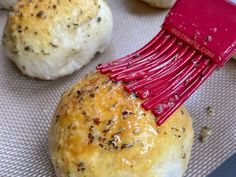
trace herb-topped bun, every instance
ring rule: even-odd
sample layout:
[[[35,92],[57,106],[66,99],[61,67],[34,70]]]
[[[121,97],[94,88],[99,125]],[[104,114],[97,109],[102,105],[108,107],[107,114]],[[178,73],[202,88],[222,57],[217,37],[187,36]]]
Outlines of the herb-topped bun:
[[[112,29],[112,17],[110,9],[104,0],[42,0],[21,0],[16,3],[9,15],[3,36],[3,45],[7,55],[17,66],[23,73],[31,77],[48,80],[53,79],[70,74],[79,69],[90,61],[97,52],[103,52],[109,43],[110,41]]]
[[[161,8],[169,8],[173,6],[176,1],[177,0],[141,0],[144,1],[150,4],[151,6]]]
[[[17,1],[18,0],[0,0],[0,9],[10,9]]]
[[[141,106],[142,101],[133,95],[124,91],[122,83],[111,82],[107,76],[97,73],[95,73],[88,76],[64,93],[58,106],[50,128],[49,137],[49,145],[51,158],[55,168],[56,173],[58,177],[77,177],[81,176],[92,177],[181,177],[186,169],[189,160],[193,138],[193,131],[191,118],[184,107],[177,110],[162,126],[158,127],[155,123],[155,117],[149,112],[144,110]]]

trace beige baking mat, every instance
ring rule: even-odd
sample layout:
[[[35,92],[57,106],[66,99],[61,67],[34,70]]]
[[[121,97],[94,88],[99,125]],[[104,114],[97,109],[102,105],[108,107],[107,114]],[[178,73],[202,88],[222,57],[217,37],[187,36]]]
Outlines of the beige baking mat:
[[[9,63],[0,46],[0,177],[34,177],[44,176],[48,177],[55,176],[52,166],[49,159],[47,145],[47,134],[49,123],[56,105],[62,92],[71,85],[78,81],[85,74],[93,70],[97,64],[126,54],[140,47],[155,35],[159,29],[166,12],[154,9],[138,1],[132,0],[110,0],[110,5],[113,12],[114,20],[114,33],[112,43],[105,53],[96,57],[91,63],[80,71],[70,76],[54,81],[40,81],[28,78],[21,75],[10,61]],[[224,161],[228,157],[236,152],[236,62],[230,60],[225,67],[218,71],[190,98],[186,104],[194,120],[195,138],[191,160],[186,176],[189,177],[204,177]],[[213,131],[207,142],[201,144],[198,140],[198,134],[202,126],[209,126]],[[6,18],[7,12],[0,11],[0,30],[1,32]],[[206,109],[210,105],[215,111],[215,116],[208,116]]]

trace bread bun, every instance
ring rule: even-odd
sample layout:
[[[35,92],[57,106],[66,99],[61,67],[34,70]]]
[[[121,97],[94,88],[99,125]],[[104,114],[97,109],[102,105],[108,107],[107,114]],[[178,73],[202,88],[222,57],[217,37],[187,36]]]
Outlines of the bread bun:
[[[0,9],[10,9],[17,1],[18,0],[0,0]]]
[[[177,0],[141,0],[148,3],[151,5],[151,6],[159,8],[169,8],[173,6],[176,1]]]
[[[111,12],[107,4],[102,0],[65,0],[35,1],[21,0],[15,5],[8,18],[4,32],[3,39],[3,44],[5,52],[7,55],[23,73],[31,77],[49,80],[70,74],[79,69],[90,61],[97,52],[103,52],[109,43],[111,38],[112,26],[112,17]]]
[[[80,176],[93,177],[181,177],[186,169],[189,160],[193,138],[193,131],[191,118],[185,108],[180,108],[159,128],[155,123],[155,117],[149,112],[141,108],[142,101],[133,95],[124,91],[122,83],[111,82],[106,75],[102,75],[97,72],[88,76],[64,93],[58,106],[53,119],[49,133],[49,146],[51,158],[54,165],[57,177],[76,177]]]

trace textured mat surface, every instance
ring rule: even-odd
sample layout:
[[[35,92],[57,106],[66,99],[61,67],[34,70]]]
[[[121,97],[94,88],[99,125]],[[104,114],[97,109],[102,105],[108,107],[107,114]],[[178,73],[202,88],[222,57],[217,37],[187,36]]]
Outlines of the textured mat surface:
[[[7,61],[0,44],[0,149],[0,176],[9,177],[36,177],[44,176],[51,177],[55,176],[48,154],[47,145],[47,134],[49,123],[60,96],[63,91],[78,80],[87,73],[93,70],[97,64],[112,59],[122,56],[140,47],[152,38],[158,31],[162,22],[166,12],[151,8],[143,3],[133,0],[110,0],[110,5],[113,12],[114,20],[114,33],[112,43],[106,51],[101,55],[97,56],[90,64],[71,76],[50,82],[34,80],[21,75],[11,62]],[[215,73],[188,101],[186,105],[194,120],[195,138],[192,155],[188,171],[187,170],[186,177],[205,177],[231,155],[236,151],[236,62],[230,60],[225,67]],[[212,129],[213,133],[205,143],[199,143],[198,138],[200,130],[203,126],[208,126]],[[0,32],[2,31],[7,13],[0,10]],[[206,109],[210,105],[216,112],[215,116],[208,116]]]

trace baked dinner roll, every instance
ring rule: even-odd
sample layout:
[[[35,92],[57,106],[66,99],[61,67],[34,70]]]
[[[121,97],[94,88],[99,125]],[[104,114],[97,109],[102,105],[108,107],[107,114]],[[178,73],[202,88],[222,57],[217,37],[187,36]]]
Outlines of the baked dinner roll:
[[[55,168],[56,173],[58,177],[143,177],[181,177],[186,169],[189,160],[193,138],[193,131],[191,118],[185,108],[181,108],[174,113],[161,127],[157,127],[154,116],[149,112],[141,108],[142,101],[135,97],[135,95],[125,92],[121,83],[109,81],[108,77],[99,73],[95,73],[88,76],[64,93],[59,104],[54,116],[49,133],[49,145],[51,158]]]
[[[18,0],[0,0],[0,9],[10,9],[17,1]]]
[[[103,52],[110,41],[112,29],[112,17],[111,12],[107,4],[102,0],[43,0],[22,0],[17,2],[13,9],[10,13],[7,21],[3,37],[3,45],[7,55],[23,73],[31,77],[49,80],[70,74],[79,69],[90,61],[97,52]]]
[[[148,3],[151,5],[151,6],[161,8],[169,8],[173,6],[176,1],[177,0],[141,0]]]

